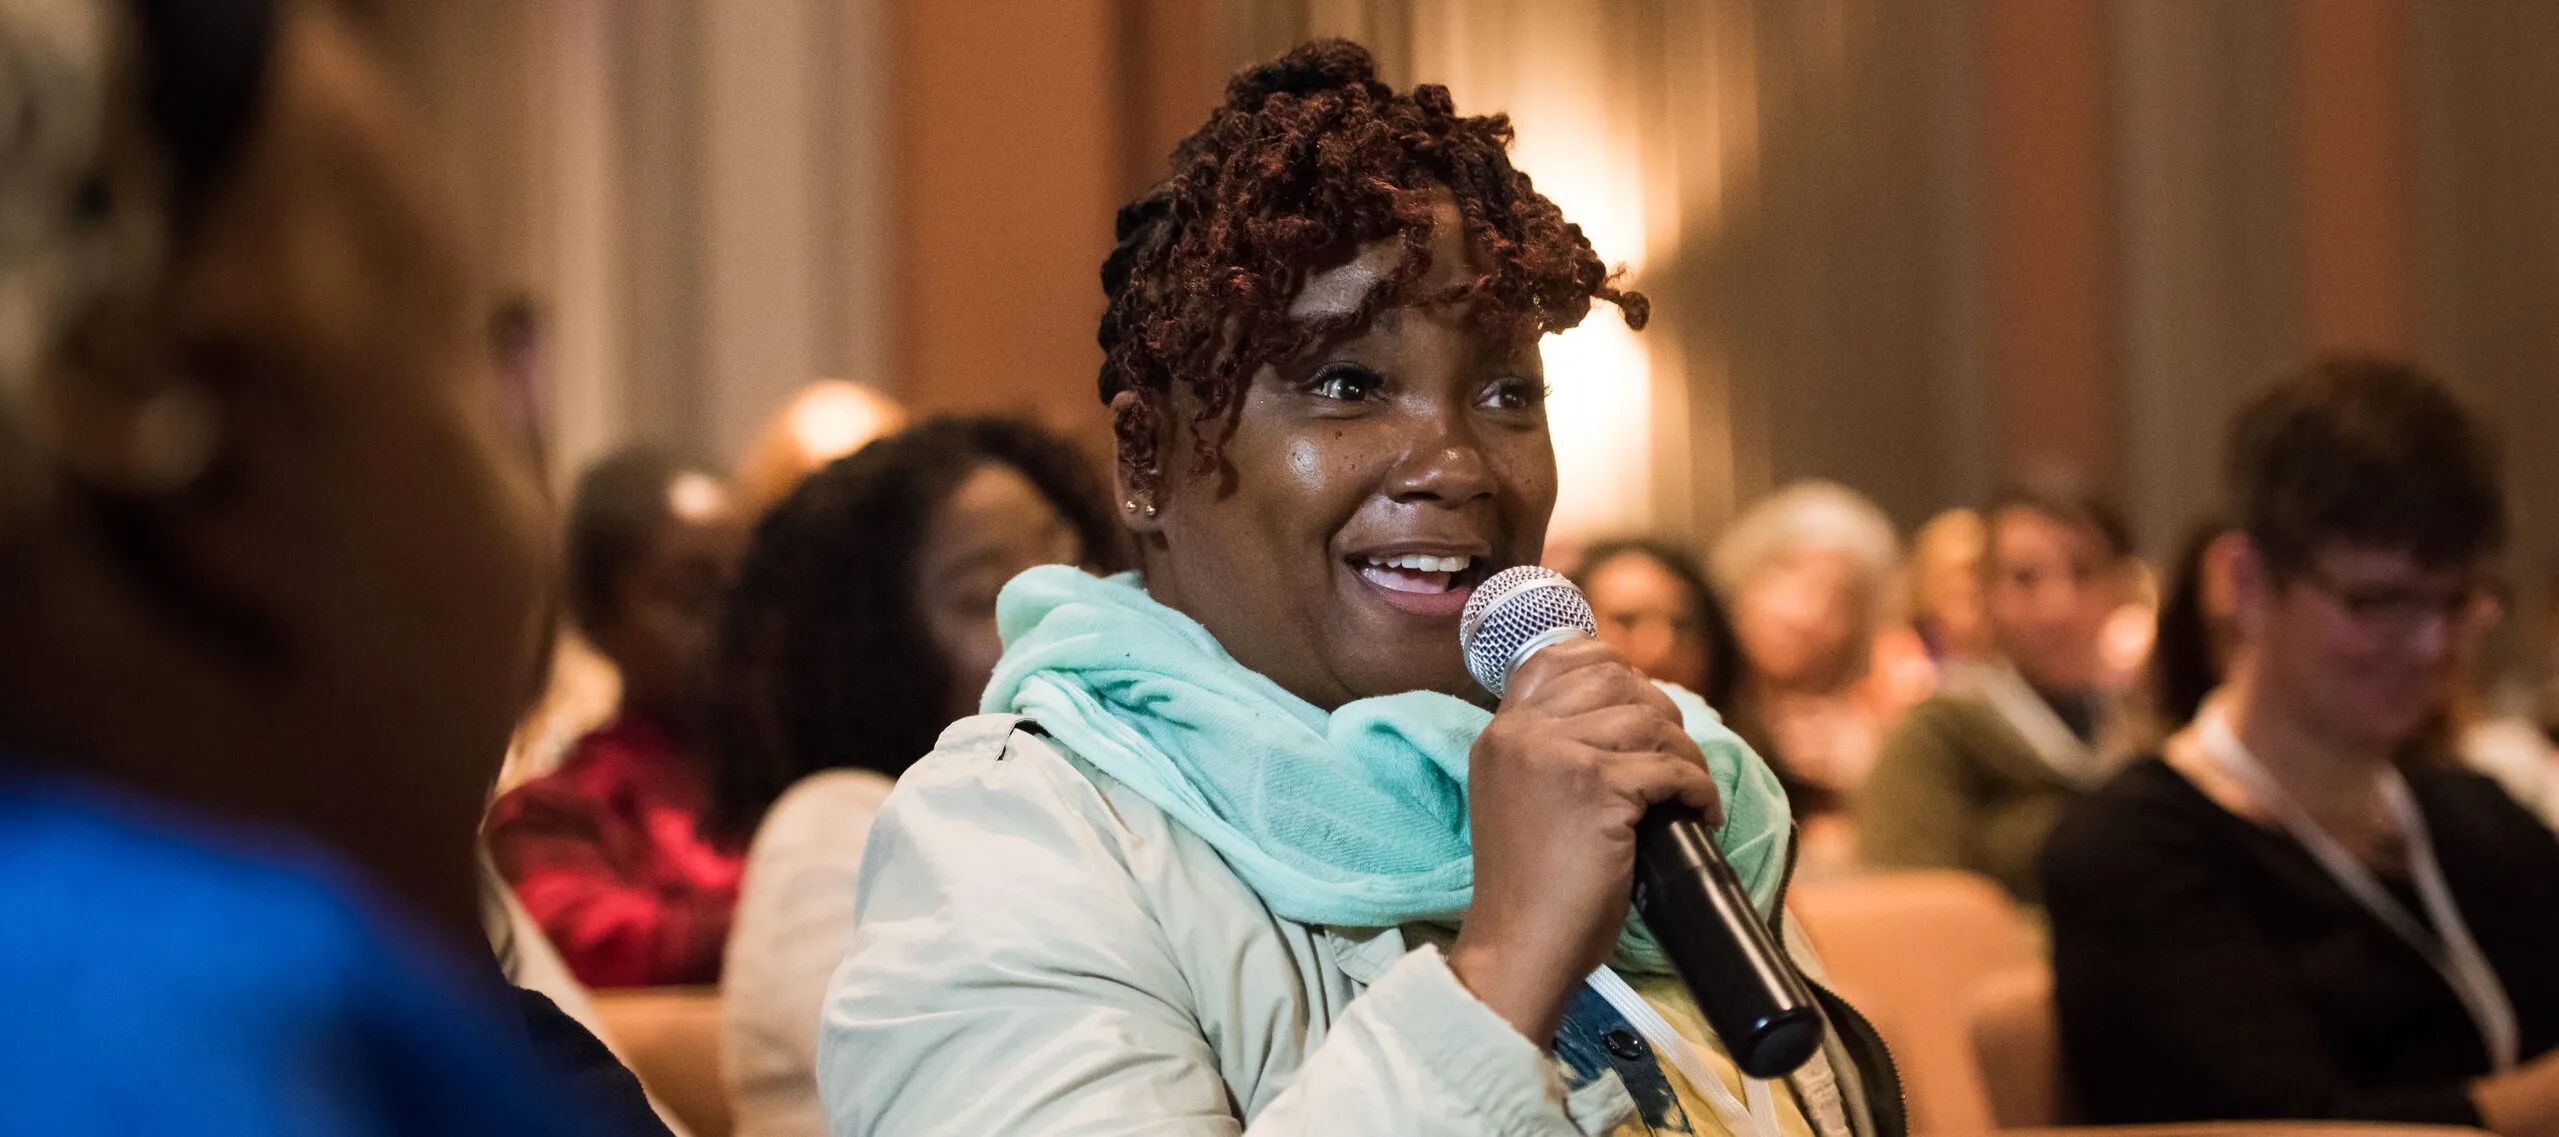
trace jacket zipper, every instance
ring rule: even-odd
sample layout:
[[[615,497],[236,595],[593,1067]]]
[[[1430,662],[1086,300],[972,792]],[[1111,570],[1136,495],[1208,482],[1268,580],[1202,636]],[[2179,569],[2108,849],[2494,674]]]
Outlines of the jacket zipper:
[[[1878,1131],[1873,1137],[1908,1137],[1910,1112],[1895,1060],[1878,1030],[1850,1002],[1804,974],[1787,947],[1782,926],[1787,898],[1798,862],[1800,826],[1790,822],[1790,838],[1776,896],[1777,927],[1772,928],[1772,937],[1781,956],[1816,995],[1816,1001],[1825,1015],[1835,1019],[1845,1018],[1855,1030],[1843,1033],[1842,1044],[1854,1063],[1857,1045],[1871,1045],[1881,1059],[1876,1070],[1858,1069],[1861,1082],[1887,1081],[1897,1125],[1886,1126],[1882,1117],[1873,1117]],[[1865,1085],[1870,1116],[1876,1113],[1874,1104],[1880,1087]]]

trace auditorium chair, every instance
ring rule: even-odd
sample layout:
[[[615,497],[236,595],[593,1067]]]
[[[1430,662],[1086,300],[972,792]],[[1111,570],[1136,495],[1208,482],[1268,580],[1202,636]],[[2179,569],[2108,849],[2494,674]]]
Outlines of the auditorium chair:
[[[2461,1127],[2405,1124],[2314,1121],[2253,1121],[2249,1122],[2205,1122],[2116,1126],[2029,1128],[1996,1131],[1996,1137],[2487,1137],[2484,1131]]]
[[[1892,1051],[1902,1079],[1914,1131],[1939,1134],[1978,1134],[1993,1127],[1991,1104],[1975,1054],[1971,1028],[1972,998],[1984,979],[2038,962],[2039,950],[2033,930],[1998,886],[1974,874],[1934,870],[1885,873],[1797,883],[1788,902],[1819,954],[1834,986],[1870,1019]]]
[[[1975,988],[1969,1015],[1972,1047],[1982,1078],[1993,1123],[2005,1130],[2063,1126],[2075,1119],[2061,1057],[2050,967],[2037,962],[1989,978]]]
[[[695,1137],[730,1137],[733,1124],[720,1067],[720,1000],[716,987],[665,987],[594,990],[590,998],[614,1045],[650,1093],[678,1117]]]

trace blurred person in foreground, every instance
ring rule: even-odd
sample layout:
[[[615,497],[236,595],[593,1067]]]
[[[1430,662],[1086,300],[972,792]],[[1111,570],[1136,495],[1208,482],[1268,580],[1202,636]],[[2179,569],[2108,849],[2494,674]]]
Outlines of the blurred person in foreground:
[[[2444,710],[2464,647],[2494,603],[2490,564],[2506,537],[2505,497],[2483,426],[2437,381],[2404,363],[2328,356],[2283,376],[2243,407],[2232,432],[2227,479],[2241,545],[2231,562],[2237,644],[2227,676],[2190,725],[2075,806],[2054,835],[2043,862],[2064,1048],[2080,1103],[2099,1124],[2291,1117],[2480,1126],[2515,1137],[2559,1134],[2559,839],[2490,781],[2411,745]]]
[[[1583,551],[1572,579],[1587,595],[1599,627],[1599,638],[1623,654],[1630,665],[1652,678],[1689,689],[1720,710],[1731,704],[1741,675],[1742,657],[1725,607],[1689,554],[1666,542],[1645,537],[1598,541]]]
[[[1718,707],[1779,773],[1799,816],[1838,812],[1866,775],[1882,732],[1928,686],[1926,656],[1899,623],[1900,549],[1889,519],[1866,498],[1832,482],[1795,483],[1759,501],[1738,517],[1713,546],[1712,567],[1730,605],[1746,668],[1731,705]]]
[[[568,513],[565,600],[576,629],[616,668],[622,695],[615,718],[580,739],[556,769],[510,789],[491,806],[485,827],[495,863],[579,980],[589,987],[700,985],[716,981],[736,896],[743,855],[735,845],[703,834],[700,824],[709,806],[709,669],[721,602],[735,571],[744,533],[724,487],[707,473],[645,448],[609,454],[581,475]]]
[[[1391,90],[1363,48],[1335,39],[1237,74],[1205,126],[1178,145],[1168,180],[1120,212],[1104,275],[1101,393],[1114,414],[1120,518],[1137,542],[1139,573],[1102,579],[1062,565],[1030,569],[1004,588],[995,615],[1005,648],[980,707],[903,776],[871,828],[849,954],[830,986],[819,1042],[819,1085],[836,1134],[1385,1135],[1747,1133],[1891,1136],[1900,1130],[1888,1062],[1863,1031],[1787,1082],[1744,1084],[1628,912],[1634,824],[1648,803],[1676,797],[1719,815],[1720,842],[1767,919],[1779,919],[1788,825],[1775,780],[1693,694],[1648,683],[1608,646],[1586,638],[1545,648],[1521,666],[1496,710],[1463,665],[1456,624],[1474,586],[1496,570],[1537,562],[1557,489],[1537,343],[1610,300],[1639,328],[1645,301],[1618,289],[1586,238],[1508,162],[1508,120],[1459,116],[1444,87]],[[1588,979],[1610,960],[1670,1050],[1700,1079],[1690,1083]]]
[[[338,7],[322,2],[0,2],[0,100],[10,108],[0,184],[0,981],[0,1131],[33,1133],[550,1134],[601,1131],[605,1100],[578,1099],[531,1037],[559,1023],[511,1000],[480,937],[474,822],[538,652],[545,546],[538,489],[503,416],[472,317],[472,264],[414,118]],[[639,1117],[638,1087],[613,1069]]]
[[[2069,803],[2106,780],[2126,751],[2121,693],[2106,688],[2100,639],[2124,592],[2129,535],[2110,505],[2084,497],[2020,492],[2004,496],[1987,508],[1987,542],[1976,580],[1995,655],[1981,661],[1950,663],[1940,670],[1937,693],[1909,709],[1887,735],[1873,769],[1854,800],[1858,860],[1877,868],[1957,868],[1988,876],[2024,903],[2039,899],[2037,862],[2047,837]]]
[[[928,752],[948,724],[973,715],[1002,649],[996,618],[998,591],[1034,565],[1067,563],[1110,572],[1121,567],[1121,537],[1098,477],[1070,443],[1027,423],[991,418],[944,418],[881,439],[809,476],[759,523],[725,612],[718,665],[720,744],[712,780],[715,826],[733,842],[752,841],[722,977],[722,1067],[740,1137],[824,1137],[827,1131],[814,1073],[819,1015],[827,983],[850,943],[865,839],[897,776]]]

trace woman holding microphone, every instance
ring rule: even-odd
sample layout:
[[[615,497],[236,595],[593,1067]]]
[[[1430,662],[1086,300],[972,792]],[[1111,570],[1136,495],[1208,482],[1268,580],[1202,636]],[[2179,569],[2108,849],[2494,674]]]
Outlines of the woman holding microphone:
[[[1468,674],[1457,644],[1457,620],[1476,583],[1538,557],[1557,486],[1536,343],[1607,299],[1640,328],[1646,302],[1617,288],[1584,237],[1507,161],[1508,121],[1457,116],[1444,88],[1391,92],[1358,46],[1333,40],[1241,74],[1157,190],[1122,211],[1105,278],[1101,391],[1115,416],[1119,498],[1142,571],[1105,580],[1053,566],[1017,577],[998,604],[1006,651],[978,715],[953,726],[886,803],[867,851],[851,953],[834,980],[821,1029],[819,1084],[838,1135],[1142,1133],[1896,1135],[1899,1099],[1879,1047],[1835,1043],[1785,1082],[1744,1080],[1628,911],[1637,822],[1651,805],[1676,799],[1720,819],[1719,842],[1764,914],[1780,907],[1790,820],[1772,774],[1691,694],[1652,685],[1596,641],[1559,643],[1519,666],[1497,711]],[[1604,964],[1625,981],[1606,996],[1585,980]],[[1843,1013],[1831,1037],[1873,1037]]]

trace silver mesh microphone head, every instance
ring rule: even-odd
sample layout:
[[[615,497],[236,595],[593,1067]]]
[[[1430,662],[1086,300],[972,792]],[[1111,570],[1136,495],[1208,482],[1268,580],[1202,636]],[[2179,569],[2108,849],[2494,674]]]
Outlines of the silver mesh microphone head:
[[[1595,616],[1583,594],[1562,574],[1538,566],[1520,566],[1500,571],[1476,587],[1461,615],[1459,631],[1461,647],[1471,674],[1493,695],[1503,694],[1510,671],[1546,645],[1577,635],[1597,635]]]

